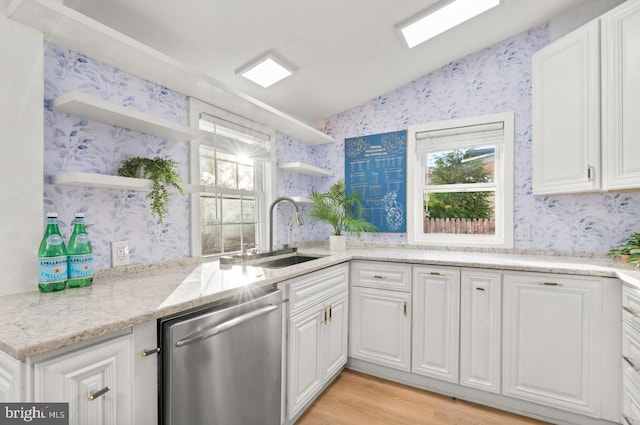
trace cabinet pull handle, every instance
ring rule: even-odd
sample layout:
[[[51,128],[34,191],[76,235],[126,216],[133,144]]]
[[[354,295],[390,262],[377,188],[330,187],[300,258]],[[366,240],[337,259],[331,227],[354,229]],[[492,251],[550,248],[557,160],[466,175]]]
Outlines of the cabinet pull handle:
[[[332,320],[332,305],[330,305],[329,308],[329,322],[333,321]]]
[[[105,394],[113,388],[111,386],[107,386],[97,391],[90,393],[89,397],[88,395],[88,400],[91,401],[93,401],[98,398]]]
[[[550,286],[561,287],[564,286],[560,283],[554,282],[542,282],[538,284],[542,286]]]
[[[630,307],[626,306],[622,306],[623,310],[627,311],[629,313],[633,316],[636,317],[640,317],[640,312],[637,311]]]
[[[383,275],[373,275],[373,278],[376,279],[387,279],[387,277]]]
[[[593,180],[595,175],[595,171],[594,167],[589,165],[587,168],[587,174],[588,180]]]
[[[403,310],[403,314],[405,318],[407,315],[407,308],[408,302],[406,301],[404,301]]]
[[[475,289],[479,291],[484,291],[487,289],[480,287],[476,287]]]
[[[623,359],[636,371],[640,370],[640,368],[639,367],[635,365],[634,360],[636,360],[635,358],[631,358],[623,355]]]
[[[323,323],[326,324],[327,324],[327,307],[325,307],[324,310],[324,319]]]
[[[141,356],[142,357],[144,358],[150,355],[156,354],[160,352],[160,347],[156,347],[156,348],[145,350],[142,351]]]
[[[432,272],[434,271],[428,273],[431,275],[434,275],[439,276],[443,274],[439,272]]]

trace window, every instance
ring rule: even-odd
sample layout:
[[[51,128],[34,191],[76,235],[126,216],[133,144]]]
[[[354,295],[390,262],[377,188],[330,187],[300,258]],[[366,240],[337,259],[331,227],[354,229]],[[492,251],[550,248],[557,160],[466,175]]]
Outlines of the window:
[[[407,161],[408,182],[407,197],[407,226],[409,243],[458,246],[478,246],[513,247],[513,112],[494,115],[409,126]]]
[[[274,135],[270,129],[191,98],[191,123],[202,131],[203,136],[191,144],[191,181],[201,185],[202,189],[200,193],[195,194],[192,200],[192,255],[208,256],[240,251],[244,243],[264,244],[266,228],[265,224],[267,198],[270,193],[270,185],[272,172],[271,145]]]

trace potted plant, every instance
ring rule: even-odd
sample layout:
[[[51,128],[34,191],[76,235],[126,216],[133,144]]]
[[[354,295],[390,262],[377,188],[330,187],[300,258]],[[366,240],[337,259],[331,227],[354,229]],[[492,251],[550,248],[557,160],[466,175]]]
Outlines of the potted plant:
[[[344,250],[346,246],[346,238],[343,232],[350,232],[354,233],[359,237],[362,232],[372,232],[376,230],[375,226],[366,220],[359,217],[363,208],[360,198],[359,191],[355,191],[349,195],[346,194],[346,186],[344,180],[339,180],[329,187],[328,192],[322,193],[312,191],[309,196],[312,204],[312,208],[309,215],[314,218],[327,222],[333,229],[333,234],[330,238],[330,249],[335,250]]]
[[[634,232],[629,235],[622,244],[617,247],[611,249],[608,253],[609,257],[614,258],[620,258],[622,262],[631,263],[636,265],[636,267],[640,266],[640,233]]]
[[[152,213],[157,216],[162,225],[165,214],[168,212],[168,187],[174,187],[181,194],[185,194],[180,184],[183,180],[177,171],[177,165],[176,161],[169,159],[157,158],[132,157],[124,161],[118,171],[118,175],[124,177],[132,177],[143,178],[152,180],[153,184],[152,188],[147,197],[151,201],[150,205]]]

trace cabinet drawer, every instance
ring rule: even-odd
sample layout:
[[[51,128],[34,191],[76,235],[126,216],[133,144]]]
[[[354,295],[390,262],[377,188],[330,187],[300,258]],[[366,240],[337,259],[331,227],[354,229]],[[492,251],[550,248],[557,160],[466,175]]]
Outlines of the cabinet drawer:
[[[622,295],[623,323],[627,324],[638,332],[640,332],[640,291],[636,289],[627,286],[623,286]]]
[[[305,276],[291,280],[289,290],[290,306],[291,310],[290,314],[293,315],[306,308],[322,302],[326,299],[340,292],[348,289],[348,264],[343,264],[315,272]]]
[[[351,266],[351,281],[353,286],[367,287],[381,289],[388,289],[409,292],[411,291],[411,266],[393,263],[367,262],[353,262]]]

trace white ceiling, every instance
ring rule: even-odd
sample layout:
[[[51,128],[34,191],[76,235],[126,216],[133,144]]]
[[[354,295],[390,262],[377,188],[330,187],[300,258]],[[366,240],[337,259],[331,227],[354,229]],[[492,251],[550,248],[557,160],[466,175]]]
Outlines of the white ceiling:
[[[261,0],[64,0],[66,5],[186,64],[228,85],[306,122],[313,123],[355,106],[403,85],[451,61],[510,37],[576,8],[580,8],[595,0],[502,0],[499,6],[413,49],[406,48],[395,29],[396,24],[435,4],[437,0]],[[237,69],[268,50],[272,50],[299,69],[294,75],[266,89],[235,75]],[[596,0],[600,3],[619,3],[614,0]]]

